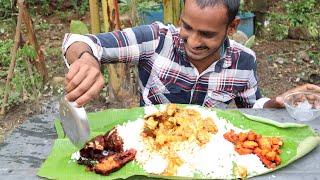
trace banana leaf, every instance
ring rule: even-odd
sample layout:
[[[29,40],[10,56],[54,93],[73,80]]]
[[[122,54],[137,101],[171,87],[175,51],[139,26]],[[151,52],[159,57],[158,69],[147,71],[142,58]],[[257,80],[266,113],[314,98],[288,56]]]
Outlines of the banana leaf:
[[[269,171],[270,172],[286,166],[297,159],[302,157],[316,147],[320,142],[320,137],[313,129],[306,125],[290,123],[280,123],[264,118],[244,114],[237,110],[221,110],[215,109],[219,117],[227,120],[233,124],[233,125],[242,129],[251,129],[256,132],[265,136],[276,136],[282,138],[284,142],[284,146],[280,149],[282,150],[281,157],[282,161],[281,165],[276,168]],[[86,170],[85,166],[79,165],[74,161],[70,160],[71,155],[78,150],[64,135],[61,125],[58,120],[55,120],[55,126],[57,131],[58,137],[55,141],[50,155],[40,168],[37,174],[38,176],[50,179],[127,179],[125,178],[136,179],[165,178],[175,179],[180,177],[172,177],[158,176],[147,174],[136,162],[131,162],[127,164],[119,170],[107,176],[102,176]],[[110,109],[95,113],[89,113],[88,117],[91,130],[91,137],[103,134],[114,127],[115,125],[134,120],[144,115],[144,108],[140,107],[139,108],[125,109]]]

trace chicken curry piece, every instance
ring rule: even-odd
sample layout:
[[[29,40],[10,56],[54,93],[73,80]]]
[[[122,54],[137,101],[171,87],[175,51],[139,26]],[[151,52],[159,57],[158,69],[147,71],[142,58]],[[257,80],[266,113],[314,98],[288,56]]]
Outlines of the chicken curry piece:
[[[256,132],[251,131],[247,133],[242,133],[236,134],[233,129],[231,131],[224,134],[224,138],[229,141],[233,143],[235,146],[235,151],[236,151],[241,155],[252,154],[256,154],[267,168],[274,168],[279,165],[281,164],[281,160],[280,155],[281,151],[280,148],[283,144],[282,140],[276,137],[262,137],[261,135],[254,133]]]
[[[212,118],[207,117],[203,118],[199,112],[193,109],[181,108],[174,104],[169,104],[164,112],[159,112],[145,117],[144,129],[142,135],[144,140],[151,149],[158,152],[168,159],[168,166],[163,175],[171,176],[175,174],[177,170],[177,168],[183,164],[183,160],[178,157],[174,149],[180,149],[179,144],[182,142],[188,142],[192,143],[194,142],[201,147],[210,141],[211,137],[218,131],[216,126]]]

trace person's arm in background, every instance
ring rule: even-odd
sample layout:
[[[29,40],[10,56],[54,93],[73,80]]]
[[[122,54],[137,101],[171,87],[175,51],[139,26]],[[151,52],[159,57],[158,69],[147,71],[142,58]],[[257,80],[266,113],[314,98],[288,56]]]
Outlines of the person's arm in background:
[[[252,69],[252,73],[250,74],[247,86],[241,93],[240,91],[235,99],[235,100],[237,107],[242,108],[283,108],[284,106],[284,97],[289,94],[291,93],[298,92],[305,92],[307,91],[316,93],[320,95],[320,86],[312,84],[305,84],[289,90],[273,99],[271,99],[266,97],[262,97],[262,96],[259,89],[258,84],[256,68],[257,67],[256,60],[255,56],[253,56],[254,60],[253,61],[254,63]]]
[[[67,93],[66,98],[70,101],[75,101],[80,106],[81,106],[88,102],[99,94],[104,85],[104,80],[100,70],[100,63],[119,62],[126,62],[139,61],[141,58],[146,59],[154,53],[159,43],[159,24],[152,24],[152,25],[136,27],[114,32],[98,34],[97,36],[91,35],[85,35],[67,34],[65,37],[62,48],[67,66],[70,66],[69,71],[66,76],[66,89]]]
[[[273,99],[268,100],[264,105],[263,108],[283,108],[284,106],[284,97],[289,94],[291,93],[298,92],[313,92],[320,95],[320,86],[312,84],[306,84],[299,86],[295,88],[289,90]]]

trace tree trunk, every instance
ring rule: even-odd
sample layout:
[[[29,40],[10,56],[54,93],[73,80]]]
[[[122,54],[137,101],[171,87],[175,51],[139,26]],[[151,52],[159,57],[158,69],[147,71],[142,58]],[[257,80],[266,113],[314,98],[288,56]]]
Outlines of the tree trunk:
[[[181,7],[180,0],[173,0],[173,12],[174,10],[173,17],[173,21],[174,25],[178,26],[179,25],[179,21],[181,12]]]
[[[109,89],[109,101],[113,103],[113,105],[119,108],[131,107],[137,105],[137,93],[135,90],[137,85],[134,80],[130,75],[131,70],[129,64],[118,63],[116,64],[107,64],[107,68],[109,75],[109,83],[108,81]],[[117,0],[102,0],[102,7],[104,23],[104,28],[106,32],[116,30],[120,30],[120,26],[119,13],[118,4]]]
[[[5,110],[9,95],[10,87],[10,83],[13,77],[15,65],[16,65],[16,54],[19,46],[21,30],[22,13],[20,9],[19,8],[19,12],[17,20],[16,33],[15,31],[14,47],[12,48],[11,55],[11,60],[10,64],[6,81],[5,91],[4,94],[3,101],[0,114],[3,115],[5,114]]]
[[[18,4],[19,10],[20,12],[21,10],[23,22],[25,23],[28,35],[28,38],[30,43],[35,50],[37,54],[37,56],[34,64],[39,73],[42,75],[44,82],[47,82],[48,78],[48,72],[46,66],[45,67],[44,55],[43,51],[39,46],[37,42],[37,41],[33,27],[32,21],[28,13],[24,0],[18,0]]]
[[[95,34],[100,33],[101,28],[100,25],[99,11],[98,0],[89,0],[90,14],[91,26],[91,30],[92,34]]]
[[[181,7],[180,0],[163,0],[164,12],[164,22],[165,24],[170,23],[175,24],[173,25],[177,25],[179,24],[179,20],[181,11]]]
[[[164,14],[164,22],[165,24],[169,23],[173,23],[174,22],[173,19],[173,5],[172,0],[163,0]]]

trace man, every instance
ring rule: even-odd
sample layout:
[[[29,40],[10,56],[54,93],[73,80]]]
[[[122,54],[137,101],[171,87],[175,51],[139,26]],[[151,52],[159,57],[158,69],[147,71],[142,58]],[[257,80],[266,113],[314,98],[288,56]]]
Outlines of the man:
[[[151,25],[138,27],[121,31],[99,34],[97,36],[91,35],[84,36],[68,34],[64,39],[63,50],[68,64],[72,64],[66,77],[67,81],[66,88],[68,100],[75,101],[80,106],[85,104],[98,94],[104,85],[104,80],[100,70],[100,63],[119,62],[127,63],[138,62],[140,91],[141,99],[140,104],[145,105],[165,103],[197,104],[209,107],[225,105],[234,100],[238,107],[282,107],[284,94],[274,101],[267,98],[261,98],[256,75],[256,60],[254,52],[235,42],[228,39],[228,35],[232,35],[236,30],[240,20],[236,17],[239,6],[239,0],[186,0],[180,21],[180,29],[170,25],[166,26],[158,22]],[[305,85],[293,90],[316,90],[320,92],[320,88],[314,85]]]

